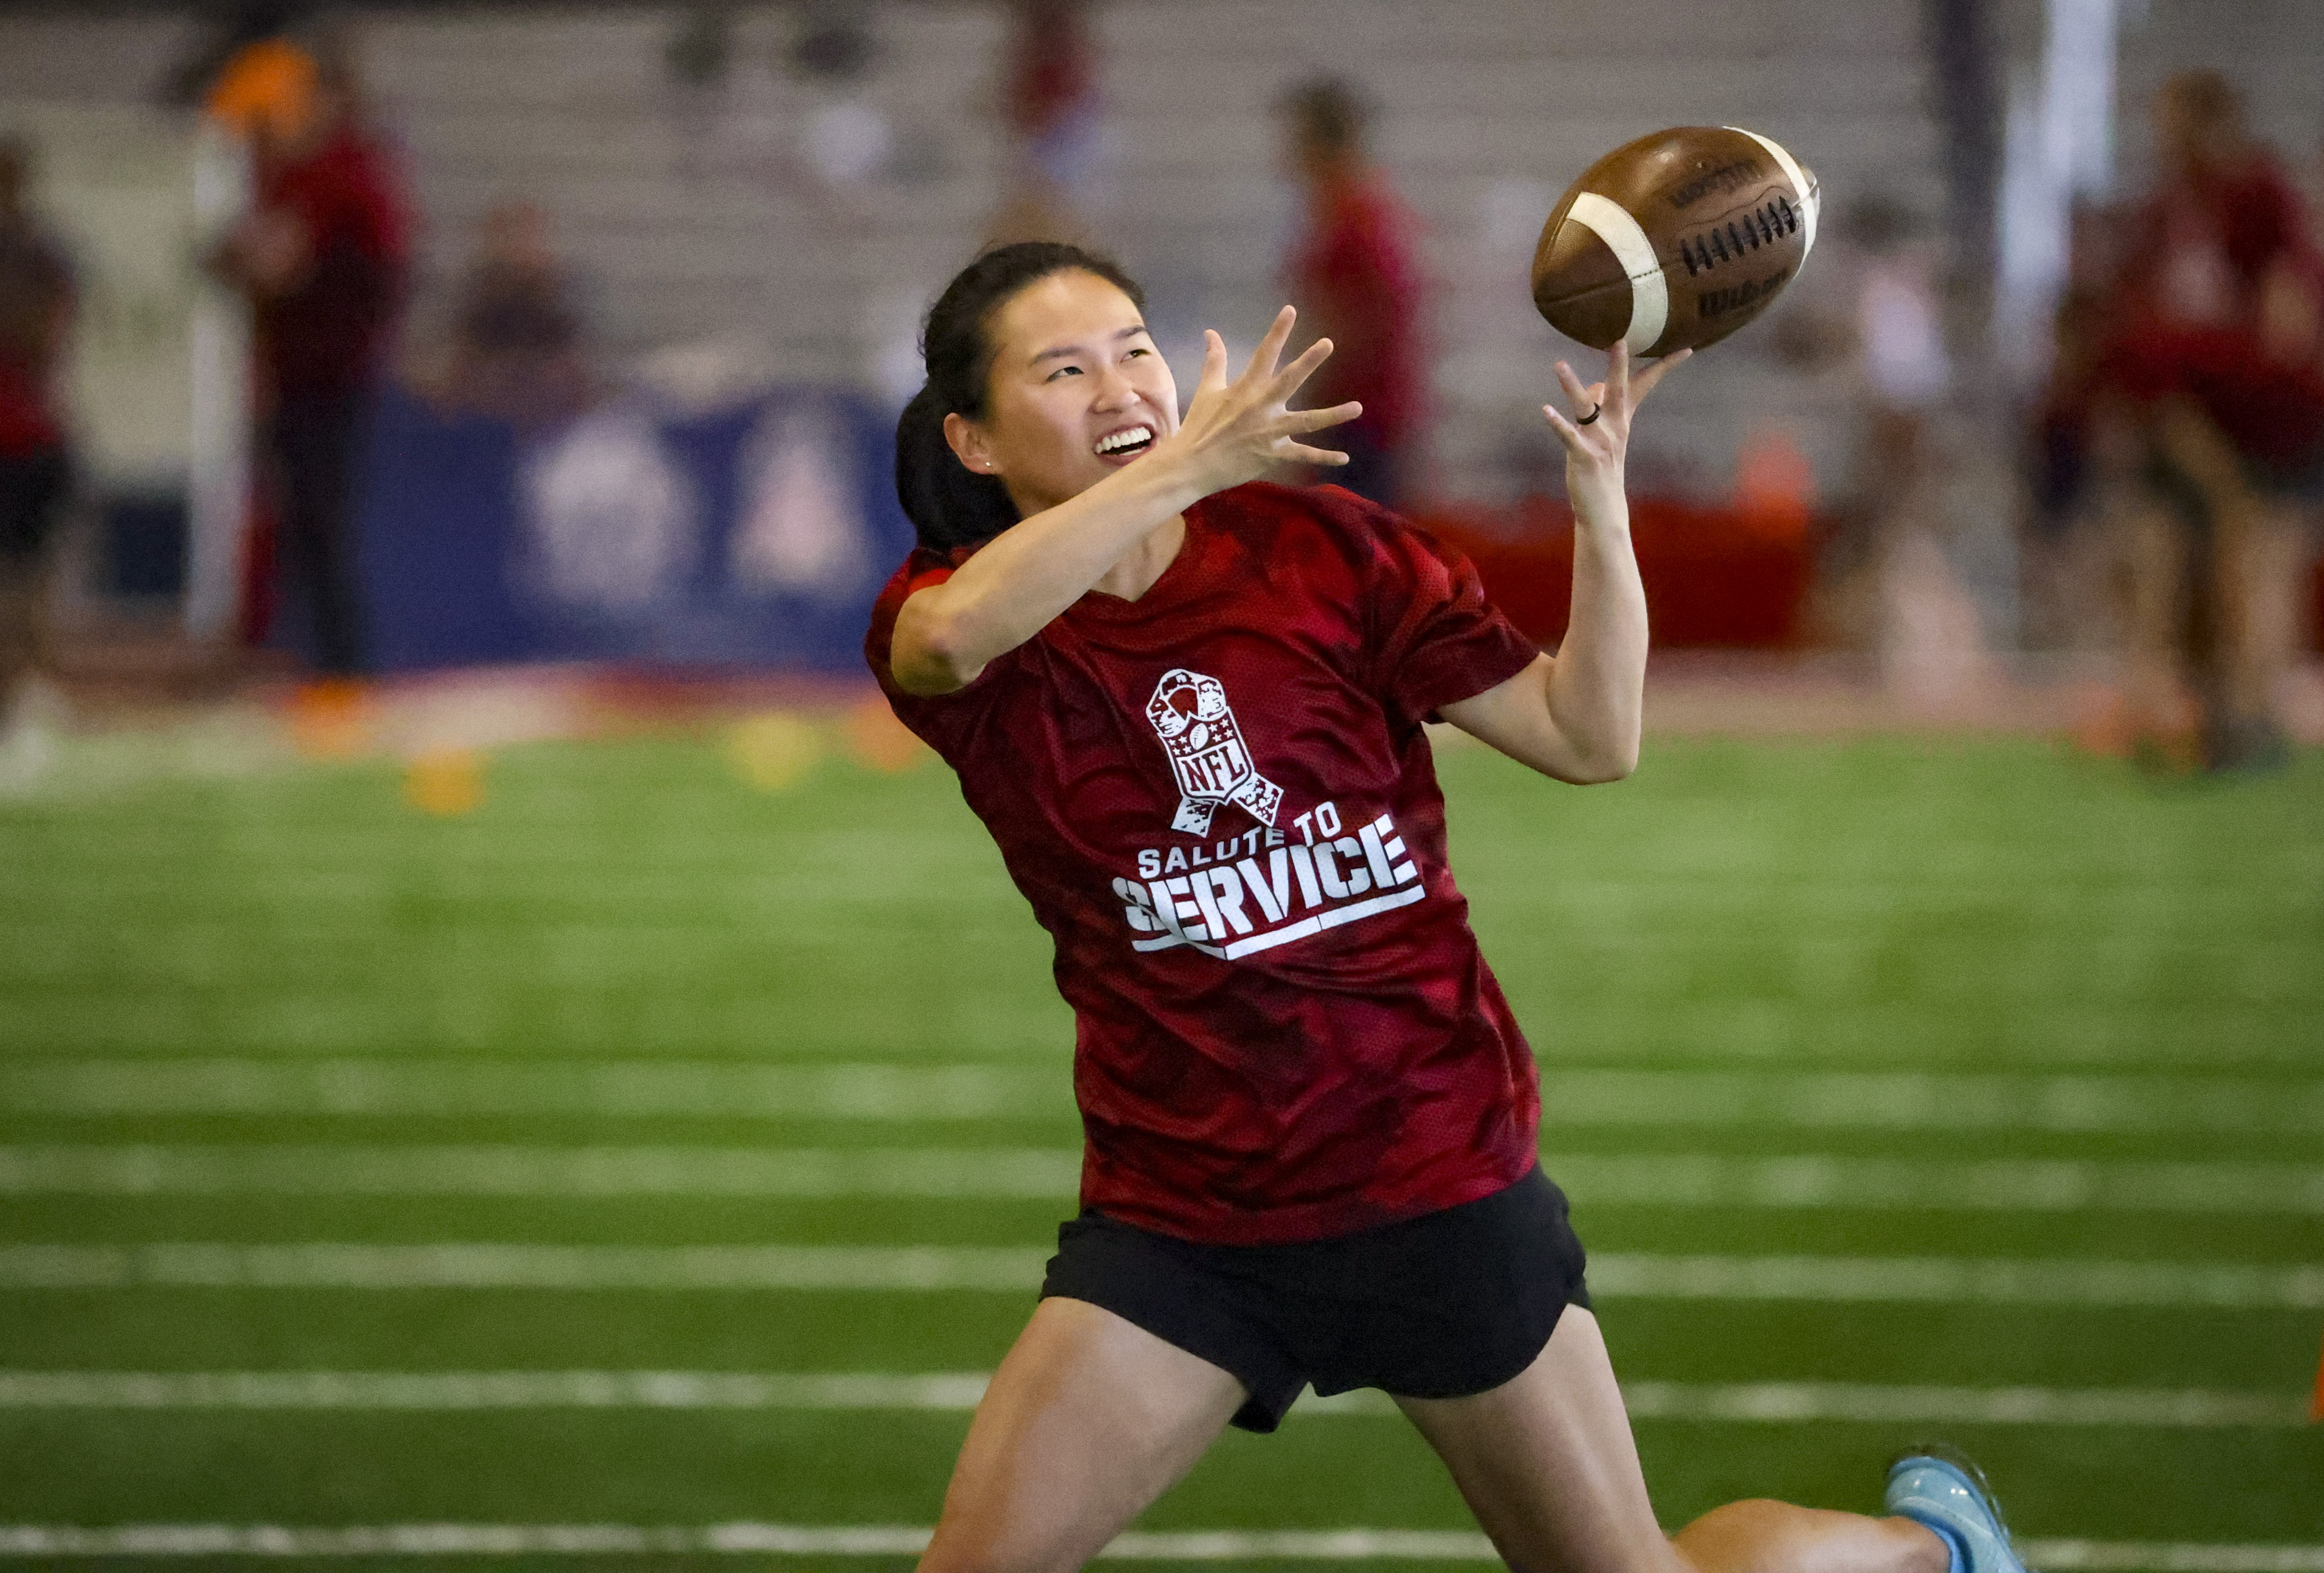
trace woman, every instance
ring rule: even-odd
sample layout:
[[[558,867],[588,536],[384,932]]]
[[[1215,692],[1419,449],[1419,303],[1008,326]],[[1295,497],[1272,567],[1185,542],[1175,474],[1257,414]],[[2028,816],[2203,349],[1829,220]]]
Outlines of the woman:
[[[1323,340],[1278,370],[1294,313],[1283,310],[1237,380],[1215,333],[1185,417],[1127,276],[1074,247],[1028,243],[979,257],[936,301],[924,338],[929,380],[899,422],[898,486],[923,541],[876,606],[866,652],[899,717],[946,758],[1056,948],[1056,978],[1077,1013],[1076,1089],[1087,1135],[1082,1217],[1064,1226],[1039,1305],[975,1414],[924,1570],[1078,1568],[1193,1464],[1226,1424],[1270,1431],[1302,1388],[1387,1390],[1444,1459],[1489,1537],[1514,1567],[1620,1572],[1826,1565],[1862,1572],[2020,1573],[1981,1492],[1950,1465],[1916,1457],[1892,1477],[1890,1504],[1938,1527],[1748,1502],[1716,1510],[1667,1542],[1655,1526],[1561,1195],[1536,1167],[1537,1092],[1531,1056],[1477,947],[1446,865],[1443,814],[1421,723],[1437,715],[1547,776],[1575,782],[1616,781],[1636,765],[1647,627],[1621,484],[1632,411],[1681,356],[1633,376],[1618,347],[1603,385],[1557,369],[1573,413],[1544,412],[1565,449],[1578,532],[1571,628],[1558,657],[1544,656],[1486,603],[1471,567],[1349,493],[1259,484],[1270,465],[1343,461],[1303,441],[1360,412],[1286,408],[1332,348]]]

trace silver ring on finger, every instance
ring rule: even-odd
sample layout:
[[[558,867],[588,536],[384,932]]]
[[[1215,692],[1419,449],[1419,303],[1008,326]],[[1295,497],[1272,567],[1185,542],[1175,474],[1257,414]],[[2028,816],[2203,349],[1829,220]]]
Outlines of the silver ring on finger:
[[[1584,426],[1596,422],[1602,412],[1602,404],[1594,404],[1588,414],[1577,417],[1573,423],[1577,426]]]

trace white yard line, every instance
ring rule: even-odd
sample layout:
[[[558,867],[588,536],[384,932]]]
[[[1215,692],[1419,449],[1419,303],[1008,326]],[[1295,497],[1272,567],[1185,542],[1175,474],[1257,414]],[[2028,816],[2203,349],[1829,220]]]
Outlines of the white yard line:
[[[556,1115],[952,1120],[1063,1115],[1070,1110],[1070,1080],[1064,1065],[740,1064],[701,1060],[532,1060],[378,1057],[312,1060],[31,1058],[0,1064],[0,1107],[21,1115]],[[2031,1130],[2058,1132],[2324,1132],[2324,1083],[2308,1079],[2150,1075],[1584,1069],[1549,1068],[1543,1072],[1542,1095],[1548,1124],[1811,1129]]]
[[[382,1290],[505,1288],[539,1290],[999,1291],[1029,1296],[1040,1282],[1049,1250],[1026,1247],[724,1245],[652,1247],[475,1243],[390,1245],[321,1243],[272,1245],[158,1243],[105,1246],[19,1245],[0,1246],[0,1290],[193,1288]],[[2165,1262],[1816,1256],[1672,1256],[1607,1253],[1591,1258],[1588,1279],[1593,1292],[1611,1298],[2307,1309],[2324,1308],[2324,1267]]]
[[[1640,1382],[1622,1384],[1626,1405],[1636,1419],[1755,1422],[1837,1420],[1880,1423],[2065,1426],[2137,1429],[2301,1428],[2309,1424],[2307,1400],[2301,1394],[2190,1389],[2067,1389],[2028,1387],[1987,1388],[1807,1383],[1698,1384]]]
[[[512,1524],[408,1523],[337,1528],[157,1522],[97,1528],[42,1525],[0,1525],[0,1556],[163,1557],[305,1557],[757,1554],[839,1556],[909,1556],[926,1550],[929,1530],[879,1526],[804,1526],[746,1523],[693,1526],[639,1526],[614,1524]]]
[[[0,1557],[337,1557],[541,1555],[775,1555],[836,1557],[910,1557],[926,1549],[929,1530],[905,1526],[809,1526],[748,1522],[696,1526],[411,1523],[336,1528],[186,1523],[133,1524],[101,1528],[0,1523]],[[1482,1535],[1469,1531],[1343,1528],[1336,1531],[1131,1531],[1100,1554],[1103,1559],[1206,1562],[1258,1559],[1338,1561],[1498,1560]],[[2021,1541],[2018,1548],[2029,1565],[2087,1573],[2324,1573],[2324,1545],[2125,1542],[2039,1539]]]
[[[187,1115],[534,1115],[737,1118],[819,1118],[881,1121],[982,1120],[1013,1115],[1070,1115],[1070,1073],[1065,1066],[833,1064],[774,1065],[694,1060],[536,1060],[379,1057],[316,1060],[168,1059],[25,1059],[0,1065],[0,1108],[19,1114]]]
[[[2140,1075],[2004,1075],[1976,1073],[1782,1073],[1599,1070],[1545,1071],[1541,1084],[1545,1119],[1549,1125],[1619,1124],[1840,1129],[2024,1130],[2056,1132],[2211,1131],[2237,1133],[2324,1131],[2324,1082]]]
[[[1030,1296],[1040,1283],[1049,1250],[1015,1247],[892,1247],[713,1245],[669,1247],[568,1246],[493,1243],[383,1245],[316,1243],[272,1245],[160,1244],[123,1246],[0,1245],[0,1289],[187,1287],[372,1290],[504,1288],[561,1290],[844,1290],[881,1291],[996,1291]]]
[[[964,1412],[975,1409],[990,1379],[983,1374],[780,1373],[616,1370],[446,1372],[370,1371],[144,1372],[0,1370],[0,1410],[436,1411],[537,1409]],[[2190,1389],[1977,1387],[1798,1383],[1719,1384],[1634,1382],[1622,1388],[1634,1419],[1751,1423],[1845,1421],[2151,1429],[2300,1428],[2309,1423],[2300,1394]],[[1300,1402],[1292,1416],[1324,1418],[1395,1414],[1392,1400],[1368,1390]]]
[[[1742,1158],[1678,1154],[1558,1156],[1552,1149],[1543,1159],[1552,1174],[1579,1202],[1611,1205],[1896,1209],[1905,1210],[2132,1211],[2324,1215],[2324,1168],[2283,1164],[2008,1160],[1958,1162],[1858,1159],[1813,1154]]]
[[[0,1147],[0,1195],[223,1195],[552,1198],[651,1196],[791,1198],[890,1197],[1043,1199],[1070,1210],[1082,1176],[1079,1149],[798,1148],[687,1146],[383,1146],[321,1145],[109,1146],[58,1144]]]
[[[0,1195],[488,1196],[515,1198],[698,1196],[792,1198],[899,1197],[1047,1199],[1070,1207],[1083,1161],[1078,1149],[826,1148],[594,1145],[153,1145],[27,1144],[0,1147]],[[2324,1216],[2324,1168],[2288,1164],[2057,1161],[1922,1161],[1801,1154],[1751,1158],[1674,1154],[1557,1155],[1545,1156],[1552,1175],[1582,1205],[2027,1211],[2112,1211]]]
[[[2324,1573],[2324,1545],[2123,1542],[2068,1539],[2027,1540],[2019,1543],[2027,1562],[2049,1573],[2087,1569],[2096,1573],[2112,1573],[2116,1570],[2147,1570],[2151,1573]]]
[[[162,1373],[0,1370],[0,1410],[126,1410],[466,1411],[542,1409],[969,1411],[981,1401],[990,1377],[981,1373],[889,1374],[616,1370],[460,1372],[276,1371]]]
[[[2050,1259],[1875,1258],[1825,1256],[1671,1256],[1606,1254],[1591,1257],[1587,1276],[1593,1292],[1614,1298],[2077,1305],[2096,1307],[2192,1306],[2254,1309],[2324,1309],[2324,1267],[2163,1262],[2118,1262]]]

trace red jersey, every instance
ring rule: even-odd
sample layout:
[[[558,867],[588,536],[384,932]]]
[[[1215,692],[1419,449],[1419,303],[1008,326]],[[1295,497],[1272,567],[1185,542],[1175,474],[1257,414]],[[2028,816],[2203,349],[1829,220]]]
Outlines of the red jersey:
[[[261,303],[257,314],[260,357],[279,396],[330,396],[364,391],[377,372],[401,297],[410,245],[409,222],[394,162],[383,148],[350,125],[302,159],[265,171],[260,180],[259,204],[292,212],[307,232],[313,256],[311,273],[293,292]]]
[[[2134,211],[2128,232],[2140,239],[2126,257],[2123,282],[2144,309],[2167,320],[2190,324],[2230,324],[2249,319],[2262,282],[2273,266],[2306,250],[2306,220],[2298,191],[2272,154],[2255,149],[2232,162],[2165,182]]]
[[[915,552],[876,602],[866,653],[898,717],[947,760],[1056,948],[1056,981],[1077,1016],[1074,1085],[1086,1133],[1083,1203],[1131,1224],[1210,1244],[1268,1244],[1331,1237],[1479,1198],[1520,1179],[1536,1161],[1538,1096],[1533,1057],[1477,945],[1446,859],[1444,810],[1422,723],[1436,707],[1482,692],[1525,669],[1538,649],[1488,603],[1470,562],[1346,491],[1251,484],[1189,507],[1181,552],[1137,602],[1092,591],[955,694],[917,698],[896,689],[888,659],[897,613],[911,591],[945,578],[968,553]]]
[[[2182,180],[2164,186],[2140,209],[2133,233],[2160,239],[2134,252],[2117,282],[2119,322],[2099,374],[2116,388],[2143,403],[2177,393],[2191,395],[2245,457],[2282,476],[2304,472],[2317,462],[2324,435],[2324,368],[2313,353],[2282,358],[2268,346],[2258,321],[2262,284],[2278,268],[2289,269],[2312,290],[2324,291],[2324,265],[2305,243],[2306,222],[2298,194],[2273,158],[2257,152],[2198,182]]]

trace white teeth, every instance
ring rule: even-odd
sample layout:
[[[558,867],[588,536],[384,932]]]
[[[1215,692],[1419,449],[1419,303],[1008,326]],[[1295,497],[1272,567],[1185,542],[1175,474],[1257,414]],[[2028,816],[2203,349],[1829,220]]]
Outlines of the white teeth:
[[[1095,446],[1095,451],[1102,456],[1152,440],[1152,434],[1150,428],[1140,426],[1102,438]]]

